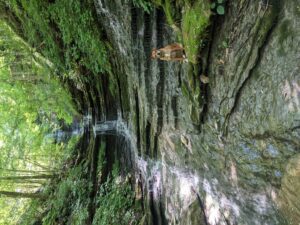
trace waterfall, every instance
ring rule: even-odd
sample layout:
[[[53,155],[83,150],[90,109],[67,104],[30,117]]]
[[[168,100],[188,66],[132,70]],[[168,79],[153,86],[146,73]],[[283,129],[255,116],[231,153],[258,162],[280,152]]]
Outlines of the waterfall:
[[[117,120],[101,121],[96,121],[93,127],[93,132],[95,136],[100,135],[112,135],[117,139],[119,144],[116,150],[120,162],[123,168],[134,174],[136,184],[141,184],[141,193],[144,193],[143,199],[147,201],[148,209],[151,213],[153,224],[163,224],[167,223],[176,224],[195,224],[191,218],[195,217],[204,224],[216,225],[223,224],[237,224],[244,220],[240,218],[246,218],[251,214],[268,214],[274,211],[273,205],[267,193],[257,191],[253,193],[249,193],[245,190],[239,187],[236,181],[236,167],[231,163],[231,180],[232,184],[227,183],[221,179],[214,178],[211,173],[211,169],[205,162],[204,165],[205,170],[202,174],[188,166],[183,166],[171,164],[165,160],[166,156],[157,160],[138,154],[136,137],[127,124],[120,116]],[[247,221],[255,224],[260,224],[261,218],[251,218]],[[174,154],[173,149],[163,150],[169,154]],[[166,138],[168,143],[172,141],[168,138]],[[226,184],[226,189],[221,186]],[[164,144],[162,147],[167,148]]]
[[[248,137],[244,137],[237,129],[244,123],[239,118],[243,112],[235,118],[238,125],[227,138],[222,136],[222,123],[225,119],[218,114],[227,112],[227,104],[223,104],[223,100],[229,99],[226,95],[219,105],[210,105],[213,111],[202,129],[202,134],[191,118],[199,113],[198,109],[192,104],[196,101],[187,88],[194,85],[190,70],[195,72],[198,68],[192,65],[167,62],[151,61],[149,56],[152,48],[161,47],[176,41],[176,36],[166,22],[162,12],[156,9],[148,15],[139,10],[131,7],[130,1],[124,0],[111,1],[107,0],[94,0],[100,21],[114,49],[115,63],[122,66],[115,71],[122,84],[119,91],[120,98],[126,98],[121,93],[128,93],[126,104],[128,111],[118,116],[118,120],[109,120],[97,121],[93,126],[93,135],[113,135],[119,144],[116,149],[120,162],[134,173],[136,183],[141,186],[146,214],[152,218],[146,218],[153,224],[207,224],[211,225],[228,224],[283,224],[275,203],[278,193],[275,183],[280,180],[282,172],[277,168],[264,164],[267,157],[273,157],[274,161],[280,161],[280,154],[268,155],[264,148],[268,146],[275,146],[278,140],[262,140],[254,141]],[[224,88],[219,87],[221,91],[234,89],[230,84]],[[223,85],[224,76],[214,77],[220,79],[219,83]],[[215,98],[220,94],[218,88],[213,94]],[[288,145],[283,143],[284,148]],[[277,176],[275,180],[273,173]],[[226,108],[221,112],[222,107]],[[273,183],[269,182],[270,177]]]
[[[199,177],[196,172],[188,169],[169,165],[165,162],[142,157],[138,155],[136,147],[135,138],[127,127],[124,121],[120,119],[118,120],[96,122],[93,129],[95,135],[112,135],[121,140],[122,152],[119,159],[121,163],[126,163],[131,165],[122,165],[125,167],[129,167],[133,169],[136,183],[142,183],[142,193],[146,193],[146,199],[148,199],[152,214],[156,214],[156,224],[162,224],[163,218],[169,221],[179,221],[182,216],[197,199],[200,195],[194,190],[197,190],[199,185]],[[167,205],[166,214],[160,209],[164,206],[162,201],[164,195]]]

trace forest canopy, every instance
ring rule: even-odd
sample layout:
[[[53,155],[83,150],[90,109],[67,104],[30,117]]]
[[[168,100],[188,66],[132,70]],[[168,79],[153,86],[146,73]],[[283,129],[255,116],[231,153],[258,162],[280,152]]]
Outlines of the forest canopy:
[[[55,69],[52,63],[50,62],[32,48],[18,36],[14,32],[6,23],[0,20],[0,102],[0,112],[1,116],[0,121],[0,189],[1,201],[0,222],[2,224],[12,223],[24,208],[28,200],[23,199],[23,197],[33,198],[38,196],[37,191],[47,180],[55,175],[60,166],[57,162],[63,160],[64,143],[54,143],[54,137],[52,134],[59,130],[62,124],[72,124],[73,116],[77,114],[70,96],[55,76]]]

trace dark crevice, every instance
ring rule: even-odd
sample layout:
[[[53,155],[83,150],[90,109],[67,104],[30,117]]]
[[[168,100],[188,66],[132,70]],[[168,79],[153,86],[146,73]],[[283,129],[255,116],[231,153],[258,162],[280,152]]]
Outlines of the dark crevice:
[[[136,13],[137,18],[138,18],[136,22],[135,22],[136,24],[134,29],[136,29],[136,31],[133,31],[138,33],[134,34],[134,35],[136,39],[133,41],[135,41],[132,45],[137,47],[133,49],[133,53],[134,63],[136,70],[139,83],[140,87],[142,85],[143,81],[143,65],[141,62],[141,60],[144,56],[144,51],[141,50],[141,35],[139,32],[143,23],[144,23],[144,14],[141,10],[137,10]]]
[[[207,76],[209,77],[210,71],[209,71],[212,59],[212,52],[213,44],[215,40],[217,27],[217,22],[219,21],[217,17],[213,18],[213,19],[211,27],[209,40],[206,60],[205,64],[202,65],[202,67],[204,67],[202,71],[199,71],[199,78],[202,73]],[[200,81],[201,99],[199,100],[203,101],[203,106],[202,110],[200,114],[200,123],[203,124],[205,122],[208,110],[209,104],[209,85],[207,84],[205,84]]]
[[[104,77],[100,77],[102,78],[101,81],[103,93],[107,93],[108,90],[107,89],[108,86],[107,81]],[[104,99],[103,97],[104,103],[104,107],[105,111],[104,115],[108,115],[108,109],[109,105],[107,104],[109,104],[107,99],[107,95],[104,95]]]
[[[91,107],[93,111],[95,107],[94,103],[93,96],[92,97],[93,93],[91,89],[90,91],[88,88],[91,86],[87,85],[87,90],[88,101],[90,104],[90,109]]]
[[[292,126],[291,131],[296,131],[294,130],[300,129],[300,125],[298,126],[293,127]]]
[[[103,93],[105,93],[104,98],[105,112],[106,120],[113,120],[117,118],[117,106],[115,103],[115,99],[111,93],[110,88],[109,90],[110,83],[109,85],[110,81],[108,78],[109,77],[104,75],[102,76],[101,77],[101,81],[102,85]]]
[[[154,142],[153,155],[152,154],[153,158],[157,158],[158,150],[158,139],[159,135],[157,132],[154,137]]]
[[[120,166],[120,171],[122,176],[125,177],[129,173],[134,173],[134,154],[132,150],[132,148],[130,140],[126,137],[122,135],[117,135],[116,139],[117,139],[116,147],[115,149],[116,153],[115,155],[118,162]]]
[[[120,105],[121,115],[124,120],[124,114],[123,103],[122,90],[120,80],[120,79],[117,75],[117,81],[118,89],[119,99]]]
[[[132,37],[133,43],[136,43],[137,39],[137,32],[138,34],[137,29],[138,31],[137,24],[137,8],[133,6],[133,5],[132,3],[131,10],[131,25]]]
[[[182,84],[181,71],[181,66],[180,64],[180,69],[178,71],[178,87],[181,88]]]
[[[143,195],[145,195],[143,187],[143,181],[141,173],[139,173],[139,177],[137,183],[138,181],[138,187],[141,192],[141,206],[143,213],[145,212],[145,208],[144,204],[146,204],[145,200],[145,196]]]
[[[96,198],[98,188],[97,171],[99,152],[100,140],[98,139],[101,139],[97,137],[96,136],[95,141],[92,151],[92,155],[90,165],[90,169],[89,167],[90,173],[90,181],[92,181],[92,190],[91,190],[89,198],[90,198],[90,202],[88,207],[89,215],[87,224],[92,224],[93,220],[96,210],[95,200]]]
[[[165,208],[160,200],[160,206],[159,204],[160,208],[159,206],[160,213],[161,223],[163,225],[167,225],[168,223],[167,219],[166,219],[165,215],[164,211],[165,213]]]
[[[113,168],[113,165],[115,161],[115,154],[116,144],[116,140],[115,136],[112,135],[108,135],[103,137],[105,141],[106,145],[104,157],[106,161],[105,165],[101,172],[101,183],[103,183],[107,181],[107,179]]]
[[[148,99],[152,102],[153,94],[151,88],[151,69],[150,71],[151,63],[150,57],[151,53],[151,41],[152,33],[151,18],[149,14],[145,13],[144,16],[144,38],[143,43],[145,58],[145,72],[144,70],[145,83],[146,91]]]
[[[139,99],[137,90],[135,90],[135,103],[136,119],[136,130],[137,140],[137,144],[138,154],[141,155],[141,138],[140,133],[141,135],[140,124],[140,114],[139,103]]]
[[[158,61],[159,73],[159,80],[156,88],[157,98],[157,113],[158,117],[157,122],[157,131],[155,139],[159,137],[158,136],[161,132],[163,124],[163,119],[164,99],[165,81],[165,77],[164,62],[162,61]],[[157,45],[159,46],[163,46],[163,41],[164,27],[165,19],[163,11],[157,10],[157,16],[156,20],[157,26]],[[157,147],[153,149],[157,151],[157,149]],[[156,153],[154,152],[155,155],[157,155],[157,152]]]
[[[179,117],[178,110],[178,98],[177,96],[173,96],[171,102],[171,106],[173,111],[174,121],[174,125],[177,130],[178,128],[178,115]]]
[[[155,225],[160,225],[161,223],[159,221],[159,216],[156,210],[155,206],[155,202],[153,194],[153,182],[151,179],[149,182],[149,190],[150,188],[149,195],[149,202],[152,220],[152,224]]]
[[[203,220],[205,225],[209,225],[208,221],[207,220],[207,216],[205,211],[205,207],[203,202],[201,198],[199,193],[193,188],[192,187],[192,191],[196,194],[198,203],[199,203],[199,206],[203,215]]]
[[[169,124],[169,119],[170,121],[169,116],[170,118],[169,111],[169,103],[168,101],[165,105],[165,110],[164,115],[167,115],[165,116],[166,120],[166,123]]]
[[[151,147],[151,124],[148,120],[147,122],[146,129],[146,135],[145,140],[146,138],[146,155],[148,156],[150,155]]]
[[[236,93],[233,105],[230,111],[227,115],[225,119],[224,127],[225,129],[225,136],[228,132],[228,124],[230,120],[231,117],[237,109],[239,104],[242,92],[248,83],[257,67],[260,65],[263,54],[270,40],[272,34],[274,30],[277,26],[279,18],[279,12],[277,12],[277,13],[273,20],[272,24],[268,30],[261,45],[258,49],[257,54],[257,56],[253,65],[251,69],[250,69],[247,77],[243,82]],[[252,56],[252,50],[249,54],[249,58],[251,54]],[[259,32],[259,28],[257,32]]]
[[[96,118],[94,118],[98,121],[102,121],[104,119],[103,110],[102,106],[103,106],[102,96],[103,94],[102,95],[101,85],[98,84],[98,81],[97,84],[97,94],[96,99],[97,103],[96,103],[97,105],[98,113]]]

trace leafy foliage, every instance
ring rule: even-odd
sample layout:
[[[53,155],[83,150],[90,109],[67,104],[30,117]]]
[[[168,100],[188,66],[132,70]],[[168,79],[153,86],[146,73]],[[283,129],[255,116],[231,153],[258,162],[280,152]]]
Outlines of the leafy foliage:
[[[71,102],[71,98],[67,93],[59,84],[57,80],[51,78],[51,70],[43,65],[37,60],[34,59],[30,48],[23,43],[4,23],[0,24],[6,36],[0,36],[0,44],[2,47],[2,53],[5,57],[0,58],[0,62],[2,66],[0,70],[0,78],[2,81],[0,84],[1,104],[0,109],[1,113],[0,130],[0,136],[2,153],[1,157],[3,161],[10,160],[12,168],[14,166],[13,157],[21,157],[27,155],[37,149],[40,154],[44,154],[43,150],[47,151],[49,142],[44,137],[45,133],[50,132],[50,128],[55,128],[58,120],[63,119],[68,123],[72,122],[72,117],[76,112]]]
[[[137,7],[142,8],[145,12],[150,13],[151,9],[152,11],[153,3],[152,5],[151,1],[143,0],[131,0],[133,1],[133,5]]]
[[[46,196],[49,196],[47,200],[43,199],[39,199],[21,200],[25,201],[22,206],[26,209],[20,210],[19,213],[14,215],[14,220],[19,222],[16,224],[32,224],[36,221],[40,221],[45,215],[45,224],[55,217],[55,215],[60,215],[54,209],[59,210],[68,205],[65,198],[69,198],[69,192],[75,193],[73,192],[82,191],[77,196],[82,196],[84,192],[88,190],[83,191],[82,186],[86,187],[85,185],[86,181],[83,177],[83,171],[85,171],[81,169],[85,167],[81,166],[73,168],[63,175],[59,175],[67,178],[58,183],[57,180],[62,177],[56,177],[52,182],[48,183],[38,190]],[[71,159],[76,145],[79,137],[72,137],[66,146],[62,146],[61,152],[64,153],[61,157],[61,162],[56,164],[59,168],[67,161]],[[49,205],[55,204],[55,208],[50,210],[49,209]],[[11,218],[5,217],[4,220],[5,222]],[[81,182],[73,182],[78,180]],[[18,198],[17,201],[21,201]],[[63,203],[66,203],[64,206]]]
[[[88,212],[89,196],[91,184],[89,182],[86,178],[86,167],[83,165],[79,165],[69,170],[66,175],[66,178],[62,179],[56,188],[50,199],[48,203],[50,209],[47,213],[43,220],[43,224],[47,225],[54,224],[58,222],[61,224],[65,224],[68,222],[71,224],[84,224],[88,216]]]
[[[93,1],[64,0],[56,1],[52,3],[37,0],[27,1],[12,0],[8,4],[21,22],[22,28],[25,37],[32,46],[33,46],[55,65],[61,70],[68,70],[83,66],[95,74],[102,73],[111,70],[107,58],[105,43],[101,41],[102,34],[93,15]]]
[[[98,207],[93,221],[94,225],[119,224],[123,225],[132,224],[138,224],[138,215],[139,211],[133,207],[134,203],[134,194],[131,187],[129,182],[125,181],[120,183],[121,178],[117,175],[119,171],[115,164],[112,174],[112,177],[110,178],[101,186],[99,194],[97,198]]]
[[[203,41],[206,35],[206,30],[209,25],[209,21],[211,13],[209,0],[199,0],[195,1],[187,0],[180,0],[176,1],[168,0],[164,1],[160,0],[152,0],[154,4],[158,7],[162,7],[166,16],[167,22],[173,29],[177,34],[179,42],[183,42],[184,47],[186,51],[187,57],[189,61],[195,64],[197,63],[199,50],[203,47]]]
[[[224,15],[225,13],[225,0],[216,0],[218,1],[213,1],[215,2],[211,3],[211,7],[212,11],[218,14],[219,15]]]
[[[93,224],[97,225],[116,224],[122,224],[126,225],[129,224],[133,224],[134,212],[131,207],[133,202],[133,197],[131,187],[127,184],[123,186],[117,185],[115,180],[108,180],[101,188],[100,195],[98,200],[99,206],[96,212],[95,218]]]
[[[76,113],[70,96],[53,76],[53,65],[28,45],[19,37],[2,21],[0,21],[0,103],[0,111],[1,115],[0,122],[0,148],[1,152],[0,157],[0,191],[12,191],[28,193],[34,193],[47,181],[43,178],[55,173],[59,165],[60,159],[64,157],[63,150],[66,146],[62,143],[56,145],[49,134],[59,127],[60,121],[71,124],[73,117]],[[0,223],[4,224],[11,220],[10,211],[15,221],[17,216],[16,212],[21,212],[30,201],[22,199],[13,199],[1,198],[1,203],[6,202],[6,207],[0,210],[1,218]],[[39,179],[29,179],[37,175],[41,175]]]

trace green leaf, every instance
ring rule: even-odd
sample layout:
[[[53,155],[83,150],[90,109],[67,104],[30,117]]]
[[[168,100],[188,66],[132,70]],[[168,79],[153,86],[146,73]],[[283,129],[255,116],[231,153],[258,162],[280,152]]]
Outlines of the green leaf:
[[[211,9],[214,9],[216,7],[216,3],[215,2],[211,4]]]
[[[217,9],[217,13],[220,15],[224,15],[225,14],[225,10],[223,6],[218,6]]]
[[[218,0],[218,3],[221,4],[225,1],[223,0]]]

